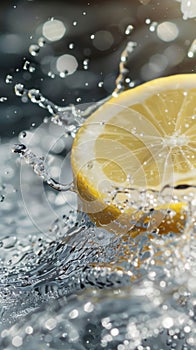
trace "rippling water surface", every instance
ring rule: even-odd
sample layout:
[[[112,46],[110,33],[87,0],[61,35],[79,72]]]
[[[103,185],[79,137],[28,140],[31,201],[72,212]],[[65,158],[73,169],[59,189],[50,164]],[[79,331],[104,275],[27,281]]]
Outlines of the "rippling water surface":
[[[21,103],[28,99],[45,109],[47,117],[41,125],[20,133],[19,137],[3,138],[0,149],[0,206],[1,210],[0,231],[0,310],[1,314],[0,329],[0,349],[50,349],[83,350],[87,349],[148,350],[194,350],[196,345],[195,309],[196,305],[196,262],[195,222],[196,212],[195,191],[188,199],[189,206],[186,215],[185,227],[181,234],[160,236],[157,231],[140,233],[134,238],[127,234],[117,236],[93,225],[85,214],[77,213],[77,198],[73,192],[59,192],[44,184],[41,178],[36,175],[31,168],[10,151],[15,143],[26,144],[39,157],[46,155],[46,163],[52,177],[63,183],[72,181],[69,157],[73,137],[79,125],[88,116],[90,108],[97,108],[97,104],[80,105],[80,109],[87,110],[86,114],[71,107],[67,109],[58,107],[44,98],[36,89],[27,90],[23,80],[15,86],[16,93],[21,99]],[[134,45],[128,45],[129,51],[123,51],[121,66],[121,74],[117,81],[116,93],[125,87],[133,87],[141,80],[150,79],[149,74],[157,73],[151,64],[152,73],[143,69],[143,74],[138,81],[128,78],[130,71],[123,64],[129,61]],[[27,159],[31,164],[33,159],[39,173],[42,166],[40,159],[31,157]],[[37,47],[30,46],[30,55],[36,56]],[[125,29],[128,36],[133,28],[129,25]],[[101,51],[104,45],[97,41],[98,46]],[[188,53],[192,41],[185,47]],[[7,76],[8,84],[13,80]],[[164,68],[160,65],[160,75]],[[30,66],[26,63],[24,70]],[[49,119],[52,113],[53,122]],[[143,10],[142,4],[140,8],[141,14]],[[151,26],[150,32],[154,31]]]

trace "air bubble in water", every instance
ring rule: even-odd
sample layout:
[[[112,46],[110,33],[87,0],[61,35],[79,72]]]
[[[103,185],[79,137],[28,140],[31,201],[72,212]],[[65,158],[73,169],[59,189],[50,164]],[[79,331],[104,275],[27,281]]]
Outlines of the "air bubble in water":
[[[29,53],[33,56],[37,56],[39,54],[40,48],[38,45],[34,44],[30,45],[29,49]]]

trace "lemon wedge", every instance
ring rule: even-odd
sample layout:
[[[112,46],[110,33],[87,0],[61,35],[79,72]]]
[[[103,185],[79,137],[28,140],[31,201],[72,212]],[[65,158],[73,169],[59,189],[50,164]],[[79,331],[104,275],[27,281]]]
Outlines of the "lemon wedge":
[[[185,191],[193,191],[196,184],[196,74],[182,74],[156,79],[122,93],[117,97],[112,98],[89,117],[79,130],[73,144],[71,158],[75,187],[78,197],[79,209],[87,213],[96,224],[116,233],[122,233],[130,231],[135,232],[148,229],[158,229],[160,233],[182,232],[185,224],[188,203],[183,195]]]

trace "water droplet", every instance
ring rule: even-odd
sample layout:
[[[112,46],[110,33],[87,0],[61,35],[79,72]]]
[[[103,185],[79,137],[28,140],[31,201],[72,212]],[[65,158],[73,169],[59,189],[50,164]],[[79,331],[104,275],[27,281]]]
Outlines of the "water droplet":
[[[133,52],[133,51],[137,45],[137,43],[132,41],[129,41],[126,48],[127,52],[129,53]]]
[[[98,87],[101,87],[99,88],[103,87],[104,82],[102,81],[98,83]]]
[[[151,23],[151,19],[149,18],[148,17],[145,21],[146,24],[150,24]]]
[[[9,236],[5,238],[1,241],[3,241],[3,245],[5,249],[10,249],[14,247],[17,242],[17,238],[14,236]]]
[[[23,69],[26,70],[28,70],[30,65],[30,62],[29,61],[25,61],[24,66],[23,64]]]
[[[88,60],[87,58],[83,60],[83,66],[84,70],[88,70],[89,66],[88,68],[89,64],[89,58]]]
[[[0,195],[0,202],[2,203],[4,201],[5,197],[4,195]]]
[[[42,37],[41,36],[38,40],[38,44],[40,47],[44,47],[46,43],[45,39]]]
[[[158,22],[154,21],[150,24],[149,29],[150,32],[155,32],[156,28],[158,24]]]
[[[6,101],[7,101],[8,98],[6,97],[0,97],[0,102],[2,103]]]
[[[29,53],[33,56],[37,56],[39,54],[40,48],[38,45],[34,44],[30,45],[29,49]]]
[[[54,79],[55,78],[55,74],[53,72],[49,71],[48,74],[48,76],[52,79]]]
[[[13,337],[12,341],[12,345],[17,348],[21,347],[23,343],[23,338],[20,336],[17,335]]]
[[[73,309],[69,314],[70,319],[74,319],[78,317],[79,313],[77,309]]]
[[[24,139],[27,135],[26,131],[22,131],[19,135],[19,139]]]
[[[6,84],[11,84],[13,81],[13,76],[8,74],[9,75],[7,75],[5,80]]]
[[[133,25],[128,25],[125,31],[126,36],[127,35],[131,35],[130,34],[133,30],[134,29]]]
[[[196,38],[192,43],[189,49],[188,54],[187,54],[189,58],[193,58],[196,52]]]

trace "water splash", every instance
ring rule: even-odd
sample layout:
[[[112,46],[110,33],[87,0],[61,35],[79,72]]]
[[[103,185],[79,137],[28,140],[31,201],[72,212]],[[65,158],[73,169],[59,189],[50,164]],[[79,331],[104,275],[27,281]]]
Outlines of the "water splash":
[[[121,57],[119,68],[119,75],[117,78],[116,83],[116,87],[114,90],[112,95],[115,97],[116,97],[123,91],[130,88],[133,88],[135,85],[134,81],[131,79],[130,74],[131,74],[130,70],[127,65],[127,64],[132,53],[134,49],[137,45],[135,42],[129,41],[124,51],[122,52]]]
[[[15,153],[18,153],[22,159],[24,159],[27,164],[31,165],[35,173],[36,174],[42,178],[49,186],[58,191],[67,191],[71,189],[73,190],[73,185],[72,183],[64,185],[57,182],[52,178],[51,178],[46,169],[44,162],[44,157],[38,157],[23,144],[17,144],[13,147],[12,151]]]
[[[60,193],[55,193],[52,198],[58,218],[46,230],[41,230],[28,219],[19,191],[19,162],[3,149],[1,156],[2,168],[9,166],[9,172],[14,185],[10,187],[9,176],[2,175],[1,202],[2,214],[0,226],[3,236],[0,243],[1,258],[0,263],[1,334],[0,347],[6,350],[16,348],[33,349],[37,348],[52,349],[62,348],[81,350],[97,350],[101,348],[123,350],[155,350],[159,349],[170,350],[194,350],[196,345],[195,320],[195,259],[196,255],[195,236],[195,203],[193,198],[186,227],[179,236],[173,235],[161,236],[158,231],[147,228],[143,232],[132,229],[131,233],[117,236],[111,234],[102,228],[96,228],[84,214],[78,213],[59,197]],[[65,134],[74,137],[78,129],[89,115],[106,100],[93,104],[63,107],[57,106],[46,98],[36,89],[26,89],[24,85],[18,83],[15,88],[17,96],[28,99],[48,111],[52,122],[65,128]],[[14,149],[50,186],[58,190],[65,188],[65,196],[72,185],[60,185],[48,174],[44,159],[39,157],[23,144],[18,144]],[[123,53],[120,65],[120,73],[114,95],[118,95],[122,90],[136,86],[131,77],[128,62],[131,54],[135,48],[135,43],[131,42]],[[40,200],[38,193],[34,193],[33,178],[30,172],[25,175],[25,185],[31,188],[28,197],[29,202],[33,201],[37,204]],[[45,43],[40,40],[39,49],[31,50],[35,57]],[[43,143],[48,144],[47,133],[40,137]],[[28,133],[24,132],[19,136],[21,140],[28,138]],[[46,221],[51,213],[45,211],[45,215],[39,213]],[[88,62],[84,61],[84,70],[89,69]],[[151,2],[148,0],[140,0],[143,4]],[[120,189],[115,189],[114,195],[118,195]],[[73,27],[78,24],[74,20]],[[55,78],[52,72],[50,78]],[[47,116],[48,125],[50,120]]]

